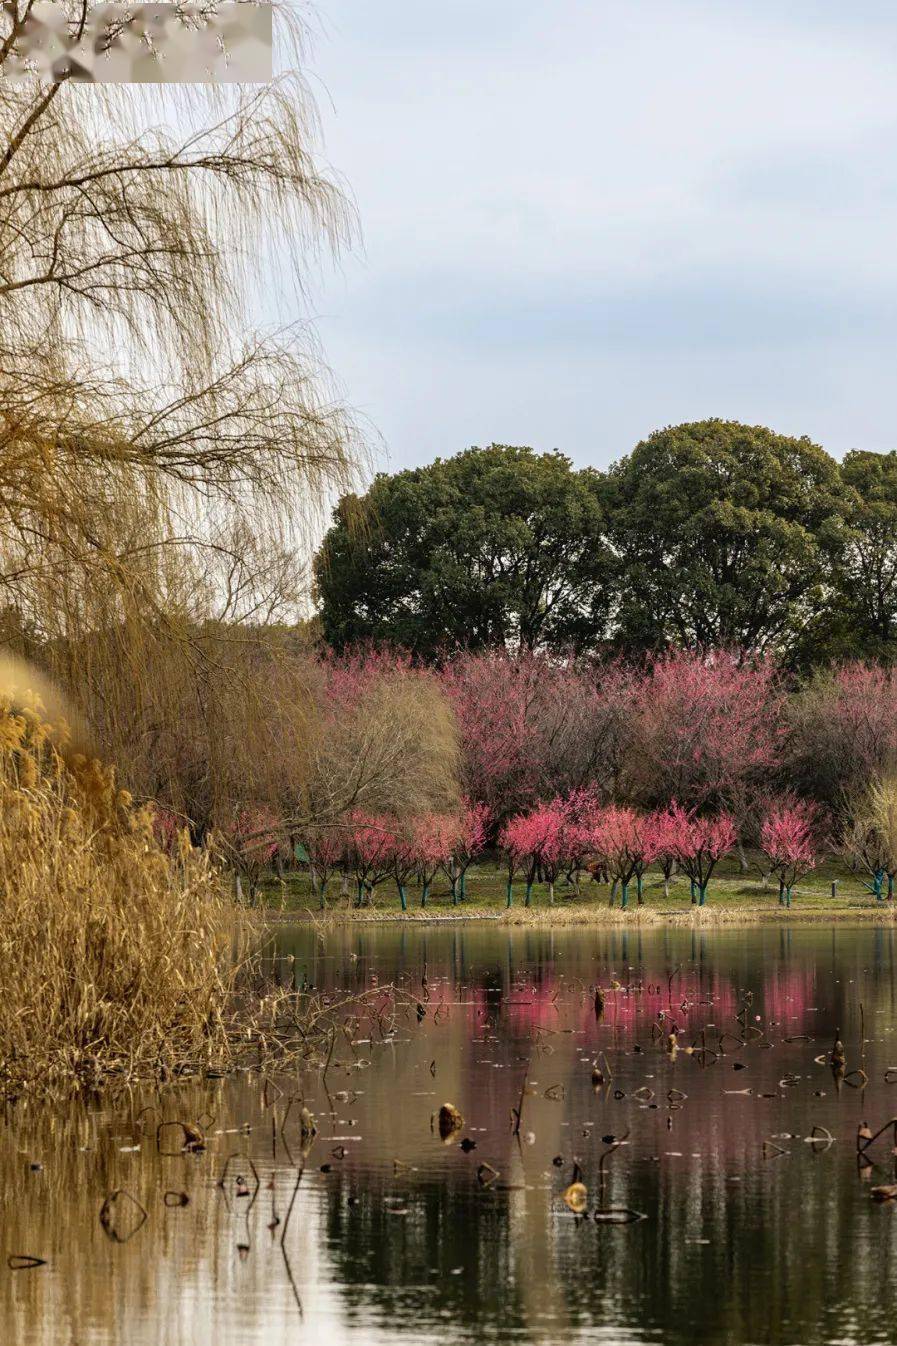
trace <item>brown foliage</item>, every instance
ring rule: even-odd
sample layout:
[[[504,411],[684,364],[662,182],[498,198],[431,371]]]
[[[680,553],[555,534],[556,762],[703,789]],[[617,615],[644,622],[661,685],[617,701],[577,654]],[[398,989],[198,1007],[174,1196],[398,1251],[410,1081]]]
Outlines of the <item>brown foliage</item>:
[[[118,788],[113,770],[65,746],[65,730],[46,723],[40,705],[29,693],[17,694],[9,686],[0,693],[0,953],[5,971],[0,1008],[0,1088],[4,1093],[98,1083],[111,1075],[123,1076],[219,1061],[229,1053],[225,1017],[234,989],[241,935],[236,916],[208,857],[183,839],[172,856],[166,855],[154,839],[150,810],[135,808],[128,793]]]

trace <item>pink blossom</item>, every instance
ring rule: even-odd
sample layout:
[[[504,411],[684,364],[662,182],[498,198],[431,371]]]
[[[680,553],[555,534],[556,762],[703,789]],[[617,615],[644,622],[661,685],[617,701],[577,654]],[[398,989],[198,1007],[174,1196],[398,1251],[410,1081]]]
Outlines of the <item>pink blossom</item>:
[[[791,889],[798,879],[815,868],[817,843],[815,835],[819,812],[813,804],[786,797],[781,800],[772,802],[767,806],[761,829],[761,846],[769,859],[773,873],[778,875],[786,903],[790,906]]]

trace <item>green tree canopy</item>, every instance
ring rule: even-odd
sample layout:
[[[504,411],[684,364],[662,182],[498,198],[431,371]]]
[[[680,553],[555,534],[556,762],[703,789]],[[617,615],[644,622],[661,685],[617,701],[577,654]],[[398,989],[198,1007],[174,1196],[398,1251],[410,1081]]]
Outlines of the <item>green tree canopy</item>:
[[[605,636],[609,614],[611,558],[606,543],[601,474],[591,469],[577,471],[560,452],[540,454],[528,448],[492,444],[414,470],[378,475],[365,496],[344,495],[314,565],[324,637],[337,650],[364,640],[395,643],[427,658],[451,647],[481,648],[510,647],[557,650],[592,648]]]
[[[819,620],[805,633],[806,663],[842,658],[882,659],[891,663],[897,656],[897,452],[850,451],[841,463],[841,477],[845,487],[846,531],[832,561],[830,600]]]
[[[760,650],[789,648],[824,603],[828,559],[844,535],[845,493],[836,462],[810,439],[784,437],[765,428],[713,419],[664,429],[651,435],[609,471],[606,492],[610,540],[619,563],[618,638],[629,648],[710,645]]]

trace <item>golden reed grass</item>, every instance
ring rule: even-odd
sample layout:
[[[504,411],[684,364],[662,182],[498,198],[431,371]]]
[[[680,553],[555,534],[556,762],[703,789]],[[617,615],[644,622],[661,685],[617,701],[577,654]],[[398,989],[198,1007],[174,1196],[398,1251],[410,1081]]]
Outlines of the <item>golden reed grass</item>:
[[[182,839],[172,855],[165,852],[154,835],[151,809],[136,807],[128,794],[117,787],[114,770],[74,749],[63,726],[49,724],[36,697],[0,690],[0,961],[3,971],[0,998],[0,1094],[96,1085],[110,1079],[206,1067],[226,1060],[233,1029],[227,1022],[247,932],[210,857]]]

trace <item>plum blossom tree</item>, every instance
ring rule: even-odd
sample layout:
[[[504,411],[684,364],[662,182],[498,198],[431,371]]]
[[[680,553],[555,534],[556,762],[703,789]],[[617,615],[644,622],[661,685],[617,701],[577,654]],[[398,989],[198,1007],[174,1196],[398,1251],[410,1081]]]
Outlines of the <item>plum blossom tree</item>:
[[[629,885],[634,876],[638,881],[638,902],[642,903],[641,880],[645,869],[655,855],[655,839],[648,819],[633,808],[611,805],[596,811],[589,824],[589,835],[592,847],[603,859],[612,878],[620,887],[622,908],[627,908]]]
[[[349,858],[356,882],[356,906],[372,903],[377,884],[392,876],[394,869],[393,861],[396,842],[396,821],[389,816],[368,814],[362,811],[354,811],[350,820],[349,847]]]
[[[593,785],[573,790],[567,796],[556,799],[553,805],[562,813],[562,837],[561,842],[562,866],[567,880],[579,896],[580,891],[579,875],[587,868],[588,859],[593,849],[590,831],[590,821],[600,806],[601,793],[598,787]]]
[[[426,907],[430,886],[436,874],[449,866],[451,857],[462,844],[462,820],[454,815],[428,813],[414,820],[412,826],[411,847],[415,863],[415,869],[421,884],[421,906]]]
[[[529,652],[510,654],[505,651],[459,655],[442,670],[441,684],[455,711],[459,727],[462,787],[468,798],[488,805],[497,824],[536,805],[539,801],[591,785],[598,787],[606,801],[618,786],[621,769],[630,752],[632,718],[629,711],[638,671],[617,663],[596,669],[570,660]]]
[[[326,909],[326,892],[328,884],[333,876],[346,863],[347,847],[347,838],[345,829],[339,827],[327,829],[316,829],[305,834],[303,844],[307,859],[312,895],[318,898],[320,910]]]
[[[670,847],[676,859],[692,883],[692,902],[701,906],[705,905],[707,888],[717,862],[734,848],[737,834],[734,820],[730,814],[723,812],[714,816],[699,816],[674,802],[668,811],[668,830],[664,844]]]
[[[665,805],[673,799],[694,810],[725,809],[741,825],[750,814],[753,800],[766,788],[767,778],[781,754],[783,737],[782,710],[785,696],[775,667],[770,660],[743,661],[733,652],[718,650],[710,652],[673,651],[654,660],[641,681],[635,701],[635,730],[638,746],[635,754],[633,795],[648,805]]]
[[[790,908],[793,886],[801,877],[815,868],[817,846],[816,833],[818,810],[812,803],[787,797],[769,803],[764,813],[760,834],[761,846],[769,860],[772,872],[779,877],[779,903]]]
[[[488,805],[464,799],[459,817],[455,824],[455,838],[448,857],[448,863],[443,865],[451,885],[452,905],[457,905],[459,899],[463,901],[466,895],[466,875],[474,860],[484,851],[492,821],[492,815]]]
[[[388,853],[388,864],[390,874],[396,884],[402,912],[407,911],[407,897],[406,890],[409,879],[418,871],[418,855],[415,834],[415,819],[401,828],[395,822]]]
[[[492,652],[460,656],[442,671],[442,685],[455,712],[459,728],[462,787],[468,797],[488,806],[496,818],[506,818],[530,805],[538,795],[540,768],[537,737],[533,733],[541,692],[540,679],[545,661],[534,655],[517,658],[502,652]]]
[[[676,849],[679,827],[677,811],[671,806],[665,809],[658,809],[649,815],[647,823],[654,853],[654,859],[660,867],[663,876],[664,894],[668,899],[670,893],[670,885],[678,863]]]
[[[513,878],[516,872],[522,869],[526,885],[525,906],[530,907],[532,890],[537,875],[540,871],[548,881],[550,903],[554,898],[554,885],[563,860],[564,820],[563,809],[553,804],[538,806],[526,814],[520,814],[508,820],[501,832],[500,844],[508,863],[508,884],[507,905],[511,906]]]

